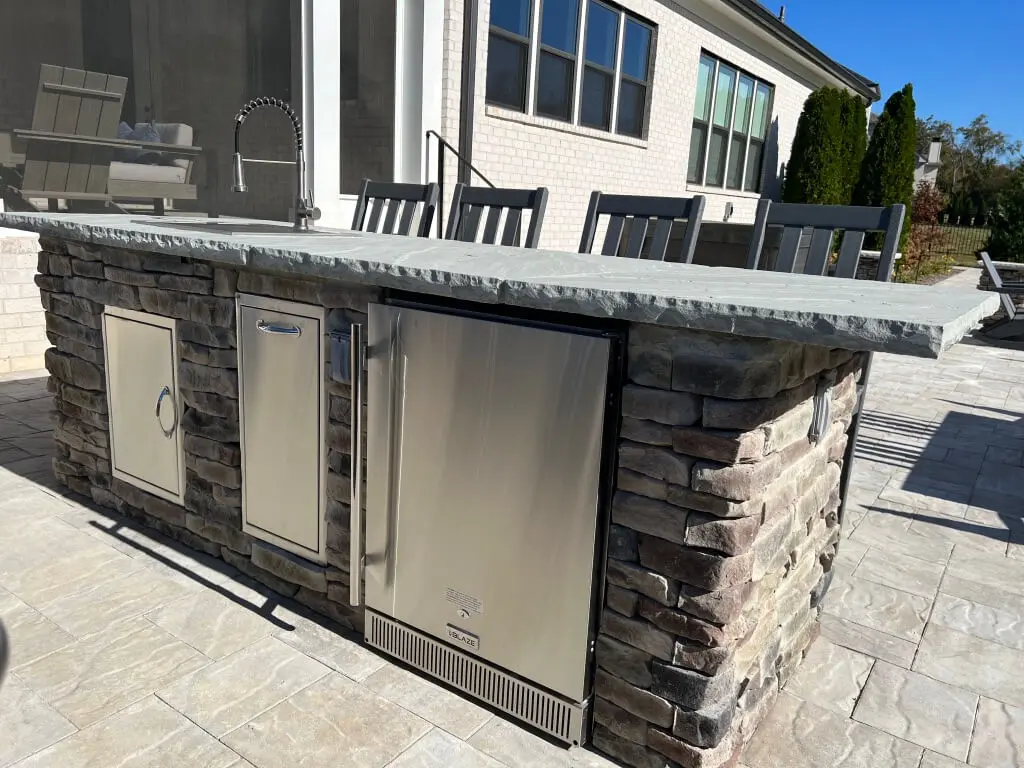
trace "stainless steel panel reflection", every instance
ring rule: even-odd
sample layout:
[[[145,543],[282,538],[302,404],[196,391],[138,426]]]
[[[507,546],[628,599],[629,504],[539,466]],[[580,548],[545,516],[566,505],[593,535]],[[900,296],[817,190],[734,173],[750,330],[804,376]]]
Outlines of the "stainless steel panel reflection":
[[[410,309],[370,305],[368,341],[368,471],[365,570],[366,605],[580,702],[585,694],[602,437],[610,343],[607,339]]]
[[[243,509],[247,531],[304,555],[316,557],[322,552],[321,467],[322,440],[321,435],[322,324],[318,318],[288,313],[288,303],[254,297],[243,297],[238,309],[243,467]]]

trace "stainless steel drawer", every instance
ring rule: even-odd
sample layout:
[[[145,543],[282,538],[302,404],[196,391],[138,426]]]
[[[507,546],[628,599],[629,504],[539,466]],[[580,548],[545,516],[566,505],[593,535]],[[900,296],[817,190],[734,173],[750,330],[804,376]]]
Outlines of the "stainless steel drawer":
[[[112,472],[115,477],[166,499],[181,503],[184,486],[184,478],[176,361],[176,325],[173,319],[109,306],[104,312],[103,325],[111,446]]]
[[[310,559],[323,560],[326,541],[324,518],[325,443],[323,308],[248,295],[238,295],[238,317],[240,404],[243,474],[243,527],[246,532]]]

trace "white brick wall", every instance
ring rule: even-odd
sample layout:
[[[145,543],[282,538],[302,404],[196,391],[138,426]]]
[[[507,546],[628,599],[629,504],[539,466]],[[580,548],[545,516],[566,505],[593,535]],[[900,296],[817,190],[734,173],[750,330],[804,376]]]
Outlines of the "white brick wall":
[[[0,374],[43,368],[43,351],[50,346],[45,334],[45,322],[38,289],[34,282],[39,249],[38,237],[14,230],[0,229]]]
[[[778,123],[778,152],[775,167],[766,169],[765,195],[773,193],[781,164],[787,161],[797,121],[806,98],[816,86],[836,83],[793,54],[773,50],[750,29],[743,29],[700,0],[685,0],[701,11],[678,13],[657,0],[623,0],[624,7],[658,25],[654,62],[648,138],[639,141],[485,105],[489,0],[481,0],[476,78],[476,98],[473,163],[497,185],[519,187],[548,186],[550,198],[541,241],[541,247],[576,250],[590,194],[595,189],[614,193],[689,196],[702,193],[708,198],[705,221],[723,221],[726,202],[735,204],[731,222],[752,223],[758,195],[697,188],[686,183],[687,161],[701,48],[759,77],[775,87],[773,117]],[[463,0],[447,0],[443,119],[443,133],[454,141],[458,137],[463,16]],[[455,179],[453,166],[446,180],[446,192]],[[769,161],[776,155],[768,149]]]

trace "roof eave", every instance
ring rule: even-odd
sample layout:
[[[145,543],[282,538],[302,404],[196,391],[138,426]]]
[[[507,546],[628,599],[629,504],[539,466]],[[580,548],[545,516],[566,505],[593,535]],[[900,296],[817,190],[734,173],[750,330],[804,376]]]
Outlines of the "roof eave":
[[[831,74],[854,91],[868,100],[870,105],[882,99],[879,84],[878,84],[838,63],[797,33],[756,0],[723,0],[724,3],[765,29],[782,42]]]

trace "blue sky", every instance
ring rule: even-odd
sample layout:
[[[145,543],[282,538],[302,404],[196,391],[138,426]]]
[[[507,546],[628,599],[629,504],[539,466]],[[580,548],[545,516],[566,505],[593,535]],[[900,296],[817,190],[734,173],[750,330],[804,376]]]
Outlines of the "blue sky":
[[[1012,0],[760,0],[775,12],[785,2],[787,23],[817,47],[846,66],[880,84],[884,100],[873,108],[879,112],[885,99],[908,82],[913,83],[918,116],[932,115],[962,126],[981,113],[988,114],[992,127],[1024,140],[1024,1]]]

